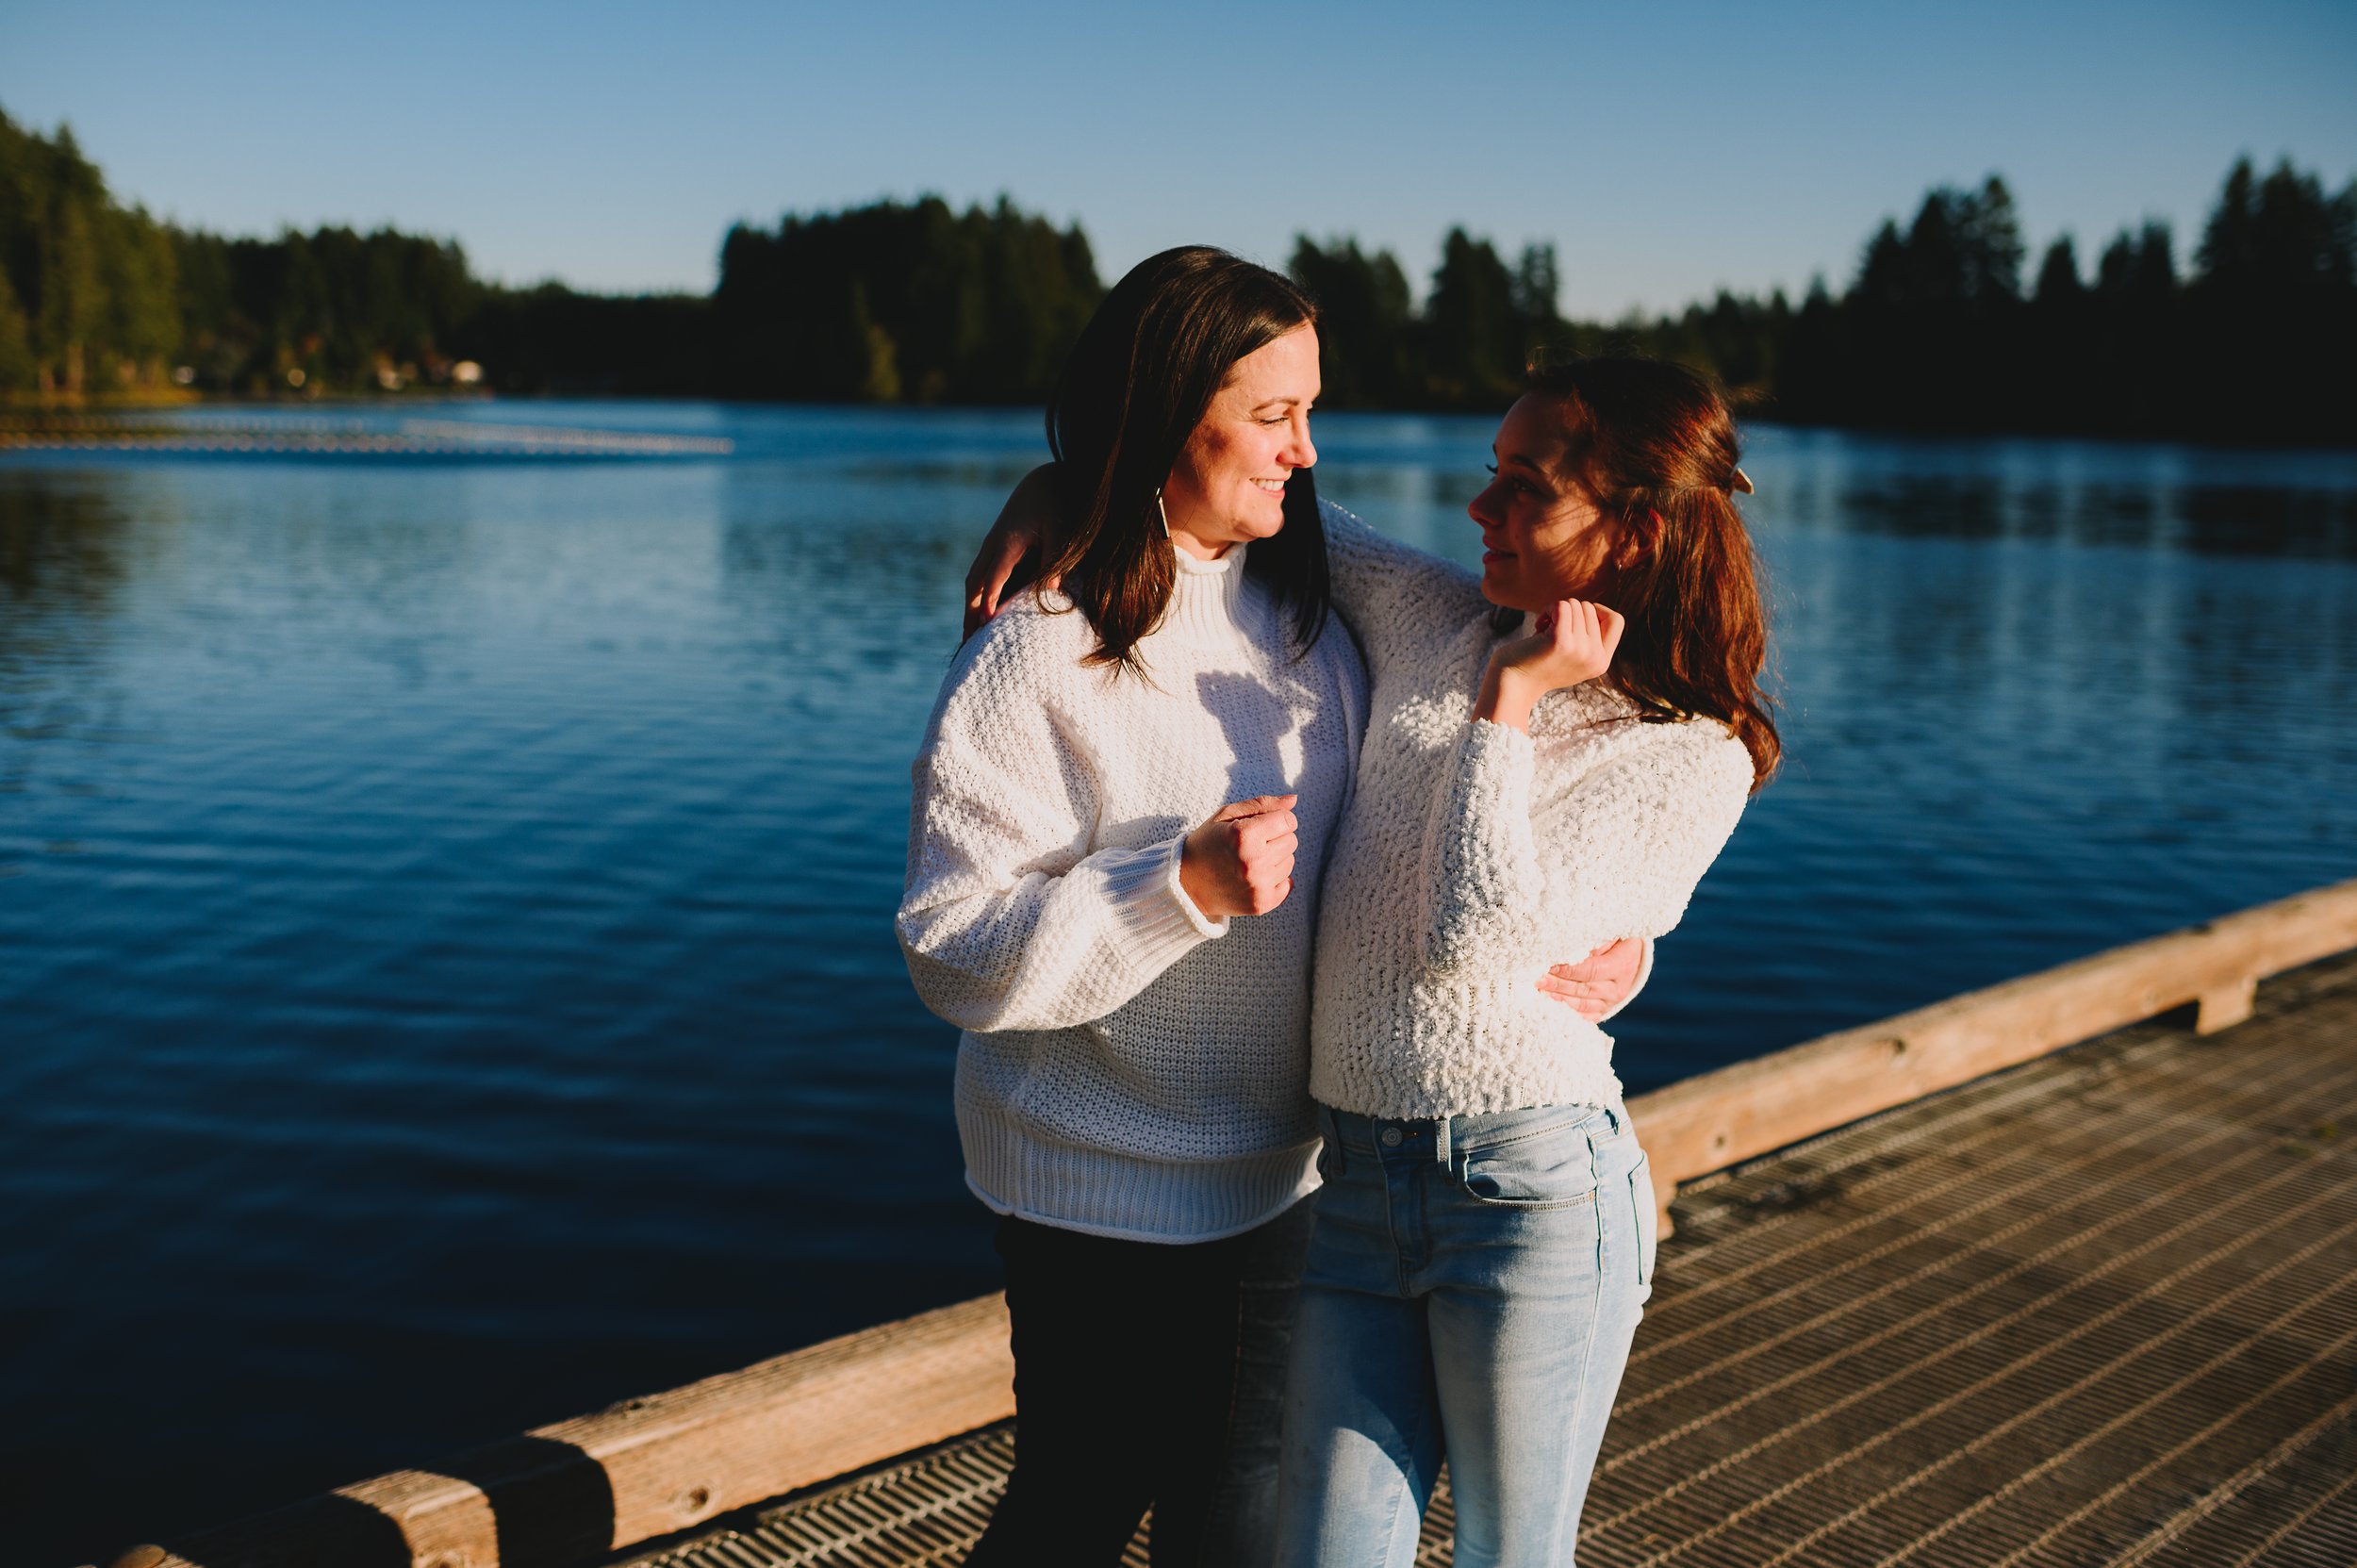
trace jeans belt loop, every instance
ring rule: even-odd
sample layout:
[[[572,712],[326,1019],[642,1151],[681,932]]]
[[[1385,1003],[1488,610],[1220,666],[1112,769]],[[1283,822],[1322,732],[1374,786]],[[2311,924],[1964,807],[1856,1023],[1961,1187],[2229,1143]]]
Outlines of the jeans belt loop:
[[[1445,1114],[1434,1118],[1434,1131],[1435,1159],[1438,1165],[1446,1170],[1452,1167],[1452,1153],[1451,1118]]]

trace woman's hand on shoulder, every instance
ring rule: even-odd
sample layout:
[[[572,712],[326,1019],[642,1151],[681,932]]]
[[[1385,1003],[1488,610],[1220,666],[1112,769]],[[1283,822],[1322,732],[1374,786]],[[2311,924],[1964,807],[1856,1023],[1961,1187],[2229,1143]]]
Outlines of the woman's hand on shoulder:
[[[1009,593],[1024,586],[1047,560],[1058,519],[1054,463],[1035,467],[1016,485],[982,542],[965,577],[964,635],[969,636],[996,615]],[[1053,589],[1061,580],[1050,576],[1039,584],[1045,589]]]
[[[1626,625],[1624,618],[1607,605],[1568,599],[1537,615],[1529,634],[1500,645],[1491,655],[1475,715],[1518,729],[1526,729],[1532,708],[1546,692],[1575,686],[1607,673]]]

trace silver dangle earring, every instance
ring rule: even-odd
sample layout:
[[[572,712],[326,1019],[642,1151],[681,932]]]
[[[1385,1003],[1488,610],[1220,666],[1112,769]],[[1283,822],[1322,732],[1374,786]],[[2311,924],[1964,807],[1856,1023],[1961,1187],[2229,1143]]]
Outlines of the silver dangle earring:
[[[1172,536],[1163,501],[1162,488],[1159,486],[1154,492],[1154,499],[1162,524],[1163,536],[1168,540]]]

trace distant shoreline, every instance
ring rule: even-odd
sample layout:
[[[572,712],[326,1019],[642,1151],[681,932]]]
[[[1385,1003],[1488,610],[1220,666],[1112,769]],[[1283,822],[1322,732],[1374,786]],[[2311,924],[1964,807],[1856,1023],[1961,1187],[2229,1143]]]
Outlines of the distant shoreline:
[[[1104,290],[1086,232],[999,202],[958,210],[938,196],[878,201],[730,228],[710,294],[603,295],[479,278],[455,239],[335,225],[263,238],[185,229],[116,199],[68,133],[25,132],[0,112],[0,185],[19,190],[20,237],[0,255],[0,392],[16,407],[129,408],[137,396],[288,397],[488,391],[893,405],[1040,405]],[[1846,285],[1817,276],[1801,295],[1720,293],[1673,312],[1603,322],[1563,317],[1560,260],[1549,243],[1510,253],[1458,225],[1443,236],[1427,286],[1391,250],[1301,233],[1284,269],[1317,306],[1327,409],[1494,412],[1513,401],[1533,357],[1638,354],[1696,366],[1774,422],[1838,430],[2174,439],[2263,450],[2357,447],[2357,181],[2336,190],[2285,160],[2267,171],[2242,157],[2228,172],[2198,237],[2149,221],[2082,253],[2069,233],[2035,247],[2003,178],[1929,190],[1910,220],[1893,215],[1867,239]]]
[[[1031,403],[875,403],[731,398],[704,395],[552,390],[512,392],[432,390],[404,395],[329,390],[311,395],[261,398],[206,392],[122,393],[74,400],[0,399],[0,454],[29,449],[34,440],[71,437],[77,448],[127,451],[152,449],[156,437],[170,427],[132,424],[138,416],[217,411],[272,415],[387,413],[440,408],[582,404],[713,405],[754,409],[814,409],[874,415],[915,416],[1038,412]],[[2036,429],[2003,425],[1948,426],[1867,425],[1753,414],[1739,420],[1744,428],[1923,440],[2017,441],[2098,443],[2107,447],[2167,447],[2233,453],[2338,455],[2357,452],[2357,431],[2342,443],[2279,442],[2162,434]],[[1484,420],[1495,416],[1480,409],[1415,407],[1355,407],[1328,412],[1348,417]]]

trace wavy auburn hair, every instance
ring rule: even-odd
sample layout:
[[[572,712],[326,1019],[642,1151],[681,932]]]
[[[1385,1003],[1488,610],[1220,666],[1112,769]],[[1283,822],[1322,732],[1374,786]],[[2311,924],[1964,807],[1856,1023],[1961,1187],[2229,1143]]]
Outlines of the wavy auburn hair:
[[[1685,366],[1637,357],[1593,357],[1533,368],[1525,393],[1553,402],[1567,430],[1569,474],[1631,547],[1616,553],[1607,600],[1627,620],[1608,678],[1651,720],[1705,716],[1723,722],[1752,754],[1755,789],[1774,772],[1782,752],[1770,698],[1759,686],[1769,640],[1758,562],[1735,503],[1740,444],[1730,411],[1711,382]]]
[[[1210,246],[1169,249],[1138,264],[1109,292],[1077,340],[1047,408],[1047,437],[1060,472],[1063,547],[1047,567],[1097,634],[1098,647],[1087,661],[1144,673],[1134,645],[1162,619],[1177,572],[1159,503],[1160,490],[1235,363],[1266,344],[1316,320],[1316,308],[1302,289],[1277,273]],[[1244,569],[1265,580],[1292,613],[1296,650],[1306,652],[1323,629],[1330,607],[1327,563],[1311,472],[1300,468],[1288,480],[1280,532],[1252,544]]]

